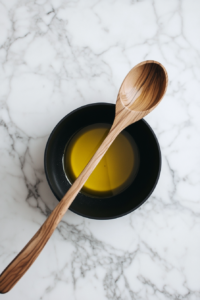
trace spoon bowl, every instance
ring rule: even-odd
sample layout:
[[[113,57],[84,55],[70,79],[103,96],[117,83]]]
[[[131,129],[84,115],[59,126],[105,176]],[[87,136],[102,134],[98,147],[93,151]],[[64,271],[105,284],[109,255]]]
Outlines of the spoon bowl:
[[[142,111],[142,112],[151,110],[155,108],[161,100],[166,91],[167,83],[167,74],[165,69],[160,63],[149,61],[141,63],[136,66],[128,73],[123,82],[119,91],[119,97],[123,105],[127,108],[134,111]]]

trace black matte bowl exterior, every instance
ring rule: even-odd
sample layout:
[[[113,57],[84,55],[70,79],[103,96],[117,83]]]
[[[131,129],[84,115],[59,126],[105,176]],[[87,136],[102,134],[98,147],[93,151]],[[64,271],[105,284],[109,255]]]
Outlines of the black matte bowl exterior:
[[[143,119],[129,126],[125,129],[134,139],[138,147],[140,155],[140,164],[138,173],[132,184],[124,191],[117,195],[107,198],[93,198],[79,193],[70,207],[71,211],[85,217],[95,219],[110,219],[123,216],[133,211],[146,201],[153,191],[158,181],[161,167],[161,157],[160,148],[156,136],[145,120]],[[57,125],[52,132],[48,140],[45,151],[44,164],[46,176],[51,189],[59,202],[71,186],[68,182],[65,176],[62,163],[62,158],[64,151],[65,145],[72,135],[82,128],[89,125],[97,123],[105,123],[112,124],[115,116],[115,104],[99,103],[83,106],[73,111],[63,118]]]

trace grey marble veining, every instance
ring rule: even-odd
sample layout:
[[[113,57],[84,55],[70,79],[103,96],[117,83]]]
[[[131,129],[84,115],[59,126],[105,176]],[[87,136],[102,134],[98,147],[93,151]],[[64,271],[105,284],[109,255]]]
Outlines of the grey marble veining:
[[[0,5],[0,166],[0,273],[4,269],[38,229],[57,203],[48,186],[44,173],[43,160],[45,144],[52,129],[62,117],[79,106],[96,102],[115,102],[119,87],[127,72],[136,64],[143,60],[152,59],[159,61],[166,67],[169,75],[169,85],[166,96],[156,110],[145,118],[154,130],[161,146],[162,156],[162,168],[160,180],[154,192],[147,202],[134,212],[116,220],[100,221],[83,218],[68,211],[42,253],[27,273],[9,293],[0,297],[11,300],[53,300],[57,299],[84,300],[155,300],[180,299],[195,300],[200,299],[200,120],[200,17],[200,1],[196,0],[176,1],[150,0],[136,1],[88,1],[73,1],[51,0],[47,1],[1,0]]]

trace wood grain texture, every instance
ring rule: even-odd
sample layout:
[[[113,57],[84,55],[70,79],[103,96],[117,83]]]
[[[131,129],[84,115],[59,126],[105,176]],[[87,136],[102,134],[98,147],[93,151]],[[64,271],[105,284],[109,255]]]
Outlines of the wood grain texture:
[[[166,71],[162,65],[154,61],[146,61],[135,66],[128,74],[125,78],[121,86],[117,97],[115,118],[112,126],[107,136],[99,148],[80,175],[41,227],[29,242],[7,267],[0,276],[0,293],[6,293],[11,289],[25,273],[33,263],[40,253],[51,236],[58,224],[76,196],[79,192],[86,181],[110,146],[120,132],[129,125],[141,119],[155,108],[161,100],[167,88],[168,79]]]

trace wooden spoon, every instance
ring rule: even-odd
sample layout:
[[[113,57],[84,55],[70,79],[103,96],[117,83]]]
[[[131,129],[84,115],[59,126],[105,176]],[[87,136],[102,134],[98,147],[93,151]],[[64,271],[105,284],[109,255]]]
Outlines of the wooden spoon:
[[[128,74],[125,78],[121,86],[117,97],[115,118],[112,126],[107,136],[99,148],[80,175],[41,227],[29,242],[7,267],[0,276],[0,293],[5,293],[11,290],[12,288],[31,266],[42,250],[69,207],[94,169],[119,133],[127,126],[139,120],[148,114],[158,105],[166,91],[168,80],[167,72],[161,64],[155,61],[145,61],[135,66]]]

